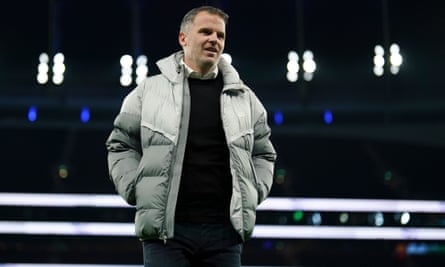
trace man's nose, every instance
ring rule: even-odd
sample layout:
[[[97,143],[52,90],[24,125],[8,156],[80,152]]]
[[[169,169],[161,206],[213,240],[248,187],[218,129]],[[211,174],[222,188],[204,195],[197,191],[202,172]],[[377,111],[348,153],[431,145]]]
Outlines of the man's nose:
[[[209,42],[216,43],[218,39],[217,37],[217,33],[213,33],[209,35]]]

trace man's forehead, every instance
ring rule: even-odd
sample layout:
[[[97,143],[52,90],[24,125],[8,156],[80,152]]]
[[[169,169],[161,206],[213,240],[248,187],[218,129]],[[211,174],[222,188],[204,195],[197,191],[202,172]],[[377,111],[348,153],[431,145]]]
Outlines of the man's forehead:
[[[219,16],[220,15],[210,13],[206,11],[202,11],[198,13],[197,14],[193,21],[194,24],[203,23],[213,23],[222,24],[224,27],[225,25],[224,19]]]

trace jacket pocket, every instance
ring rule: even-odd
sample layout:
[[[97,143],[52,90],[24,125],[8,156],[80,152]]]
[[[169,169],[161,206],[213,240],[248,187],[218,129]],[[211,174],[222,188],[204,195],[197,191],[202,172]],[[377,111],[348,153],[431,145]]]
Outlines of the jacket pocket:
[[[250,209],[256,209],[258,202],[258,186],[256,178],[254,166],[251,157],[251,152],[244,149],[236,147],[233,152],[234,153],[233,158],[234,169],[239,183],[239,189],[242,195],[243,202],[243,206]]]

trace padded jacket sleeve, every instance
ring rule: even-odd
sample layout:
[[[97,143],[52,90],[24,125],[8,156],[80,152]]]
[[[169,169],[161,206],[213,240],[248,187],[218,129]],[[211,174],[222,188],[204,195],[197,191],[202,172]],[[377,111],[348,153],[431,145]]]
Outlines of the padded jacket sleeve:
[[[253,95],[252,104],[253,102],[254,120],[254,141],[252,155],[252,160],[253,162],[257,180],[258,200],[258,204],[265,200],[270,192],[273,182],[274,166],[277,156],[276,152],[270,139],[271,134],[271,130],[267,122],[267,112],[261,103],[255,95]]]
[[[120,112],[114,120],[113,129],[106,142],[109,176],[113,183],[118,193],[129,205],[136,205],[135,192],[135,185],[138,173],[138,168],[141,157],[140,129],[141,111],[141,100],[138,87],[127,95],[123,102]]]

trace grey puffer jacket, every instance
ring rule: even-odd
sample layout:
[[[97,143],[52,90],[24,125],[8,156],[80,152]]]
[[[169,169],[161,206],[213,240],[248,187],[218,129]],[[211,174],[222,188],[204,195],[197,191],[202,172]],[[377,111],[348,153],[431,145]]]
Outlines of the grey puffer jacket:
[[[108,157],[109,173],[117,191],[126,202],[136,206],[135,227],[136,234],[141,240],[158,238],[166,240],[173,237],[175,208],[178,194],[189,121],[190,105],[190,97],[187,79],[180,61],[183,56],[182,50],[156,62],[162,74],[149,77],[125,97],[121,109],[114,122],[114,127],[106,142]],[[221,95],[221,115],[226,138],[230,153],[230,164],[233,182],[233,188],[230,206],[230,218],[234,228],[244,241],[250,237],[254,227],[257,207],[267,196],[272,186],[274,166],[276,154],[270,139],[270,129],[267,124],[267,115],[263,106],[255,95],[240,79],[235,69],[222,58],[217,66],[223,75],[224,85]]]

